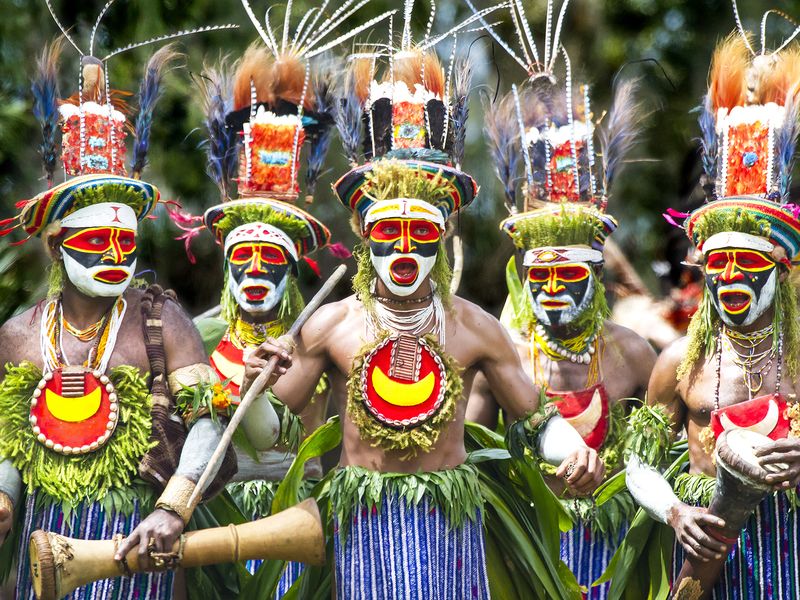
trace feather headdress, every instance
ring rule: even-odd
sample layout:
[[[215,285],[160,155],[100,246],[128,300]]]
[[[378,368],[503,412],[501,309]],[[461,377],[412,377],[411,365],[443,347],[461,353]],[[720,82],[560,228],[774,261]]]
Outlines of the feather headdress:
[[[292,23],[292,1],[286,4],[281,26],[273,26],[270,17],[272,7],[267,10],[263,23],[256,16],[248,0],[241,1],[261,40],[250,47],[238,63],[234,81],[234,110],[228,118],[228,125],[242,131],[243,145],[240,161],[239,194],[256,194],[269,193],[270,197],[293,202],[300,192],[297,181],[301,148],[307,139],[310,145],[306,171],[307,201],[311,201],[330,143],[330,131],[337,103],[333,97],[333,64],[329,61],[317,65],[316,58],[390,16],[396,11],[388,11],[338,36],[334,32],[370,1],[344,0],[329,16],[324,15],[331,0],[325,0],[305,13],[295,27]]]
[[[798,111],[800,106],[800,44],[796,41],[800,28],[795,21],[778,11],[769,10],[762,16],[760,40],[744,30],[735,1],[732,1],[736,30],[717,45],[709,71],[708,91],[700,111],[699,123],[702,134],[704,185],[707,203],[688,215],[669,210],[667,219],[677,225],[676,217],[685,219],[681,225],[701,252],[710,237],[720,234],[743,234],[769,239],[786,262],[793,262],[800,254],[800,222],[796,205],[790,203],[791,178],[800,126]],[[775,50],[769,51],[766,45],[767,20],[773,13],[795,26],[794,30]]]
[[[514,84],[510,93],[495,106],[487,107],[486,132],[496,163],[496,171],[504,187],[507,209],[513,214],[519,210],[515,188],[518,180],[524,181],[523,212],[552,203],[578,203],[605,211],[608,192],[627,154],[636,143],[643,118],[641,105],[636,98],[636,81],[624,82],[617,87],[613,104],[601,128],[594,122],[587,85],[574,85],[570,59],[561,43],[562,26],[569,0],[562,3],[553,27],[554,0],[548,0],[545,39],[542,53],[536,43],[520,0],[510,2],[510,11],[516,35],[515,43],[503,41],[490,24],[484,23],[486,29],[528,74],[528,79],[519,87]],[[563,66],[563,74],[555,72],[559,57]],[[595,137],[598,132],[600,152],[595,153]],[[520,175],[516,168],[521,162],[525,173]],[[519,46],[519,53],[511,46]],[[507,144],[512,139],[517,143]]]
[[[473,200],[478,188],[472,178],[461,171],[468,113],[467,97],[470,89],[472,71],[467,61],[456,57],[457,34],[504,5],[494,6],[480,11],[441,34],[431,34],[437,6],[432,0],[430,15],[421,39],[414,41],[411,24],[415,0],[405,0],[403,4],[403,21],[399,45],[394,40],[393,19],[389,20],[388,43],[374,45],[372,49],[351,56],[346,81],[346,92],[336,119],[350,162],[355,165],[362,159],[357,140],[363,137],[363,158],[368,164],[353,169],[335,184],[335,190],[342,204],[363,216],[374,201],[361,192],[371,180],[374,164],[385,158],[397,161],[398,169],[407,168],[418,177],[428,177],[438,172],[447,180],[445,187],[449,192],[437,207],[445,219]],[[449,38],[453,38],[453,48],[445,67],[435,50],[436,45]],[[400,176],[398,170],[378,169],[377,173]]]
[[[17,229],[24,230],[28,238],[53,230],[52,224],[65,222],[73,212],[91,205],[118,205],[108,214],[115,215],[121,203],[130,206],[139,220],[147,216],[159,200],[159,192],[154,186],[138,179],[147,161],[153,112],[160,93],[162,77],[167,67],[177,55],[169,46],[161,49],[148,62],[139,92],[139,110],[134,129],[134,159],[131,165],[132,177],[127,177],[125,161],[126,147],[125,141],[128,131],[125,102],[121,101],[123,93],[112,91],[109,84],[108,62],[111,57],[141,46],[170,40],[199,32],[238,27],[234,25],[213,26],[170,34],[127,45],[98,58],[94,54],[96,34],[102,19],[115,0],[107,0],[93,26],[88,43],[88,52],[84,52],[59,20],[50,1],[45,1],[54,21],[61,31],[64,38],[46,47],[39,61],[32,87],[34,98],[34,113],[40,123],[43,135],[41,153],[49,189],[30,199],[18,203],[19,214],[0,223],[0,235],[6,235]],[[58,75],[58,61],[65,39],[80,55],[80,72],[76,93],[64,100],[59,100]],[[66,177],[64,182],[54,185],[54,174],[57,163],[57,130],[61,131],[61,157]],[[108,206],[94,207],[95,214],[100,215]]]

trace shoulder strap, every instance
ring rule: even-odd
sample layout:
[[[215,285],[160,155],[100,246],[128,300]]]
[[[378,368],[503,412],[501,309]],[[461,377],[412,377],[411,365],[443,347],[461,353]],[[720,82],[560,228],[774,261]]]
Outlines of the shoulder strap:
[[[166,355],[164,347],[162,313],[164,304],[169,300],[175,300],[175,293],[171,290],[165,290],[156,284],[152,284],[145,292],[141,302],[141,306],[143,317],[143,327],[144,339],[153,381],[166,381]]]

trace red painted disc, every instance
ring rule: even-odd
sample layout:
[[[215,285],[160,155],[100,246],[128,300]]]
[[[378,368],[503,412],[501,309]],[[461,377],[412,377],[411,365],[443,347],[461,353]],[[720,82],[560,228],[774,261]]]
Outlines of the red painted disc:
[[[58,369],[41,379],[31,400],[30,417],[30,424],[40,443],[57,452],[67,454],[82,454],[96,450],[108,441],[116,426],[119,406],[114,387],[106,376],[98,376],[89,370],[83,371],[83,394],[76,397],[65,396],[62,384],[63,369]]]
[[[361,383],[365,406],[376,419],[391,427],[413,427],[421,424],[433,417],[443,404],[445,395],[445,368],[442,360],[424,340],[420,339],[417,347],[418,357],[418,371],[409,379],[401,378],[390,374],[392,359],[397,343],[397,338],[388,338],[376,347],[365,359],[361,374]]]

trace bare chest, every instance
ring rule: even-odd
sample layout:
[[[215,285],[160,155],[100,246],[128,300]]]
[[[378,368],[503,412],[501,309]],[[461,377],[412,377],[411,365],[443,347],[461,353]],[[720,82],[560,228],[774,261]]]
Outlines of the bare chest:
[[[596,363],[592,365],[574,363],[567,360],[552,360],[540,352],[536,352],[527,341],[517,340],[516,346],[524,367],[533,381],[552,392],[580,391],[586,389],[599,382],[603,383],[611,403],[624,398],[634,397],[641,393],[643,383],[638,380],[635,369],[631,369],[627,361],[632,359],[615,350],[606,349],[595,358]]]

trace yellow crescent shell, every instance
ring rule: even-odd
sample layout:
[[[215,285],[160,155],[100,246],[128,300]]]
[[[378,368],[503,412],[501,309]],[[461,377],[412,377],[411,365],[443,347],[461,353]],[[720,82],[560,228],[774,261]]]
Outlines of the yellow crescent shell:
[[[406,384],[392,380],[376,365],[372,373],[372,384],[377,394],[387,402],[396,406],[410,407],[419,405],[429,399],[435,386],[435,376],[432,371],[420,381]]]
[[[229,379],[236,385],[241,387],[245,371],[245,366],[231,361],[217,351],[215,350],[210,357],[212,361],[222,375],[224,379]]]
[[[720,416],[720,422],[724,430],[728,431],[738,429],[751,431],[766,436],[774,430],[778,423],[779,419],[779,407],[773,398],[770,398],[767,413],[762,420],[747,427],[741,427],[733,423],[730,419],[727,414],[723,413]]]
[[[102,400],[101,389],[98,387],[85,396],[74,398],[66,398],[49,389],[45,389],[45,402],[50,413],[56,418],[65,422],[78,422],[86,420],[96,414],[99,409]]]
[[[566,418],[566,421],[575,428],[582,437],[585,438],[592,433],[600,420],[602,416],[602,400],[599,390],[595,390],[590,403],[584,411],[572,417]]]

